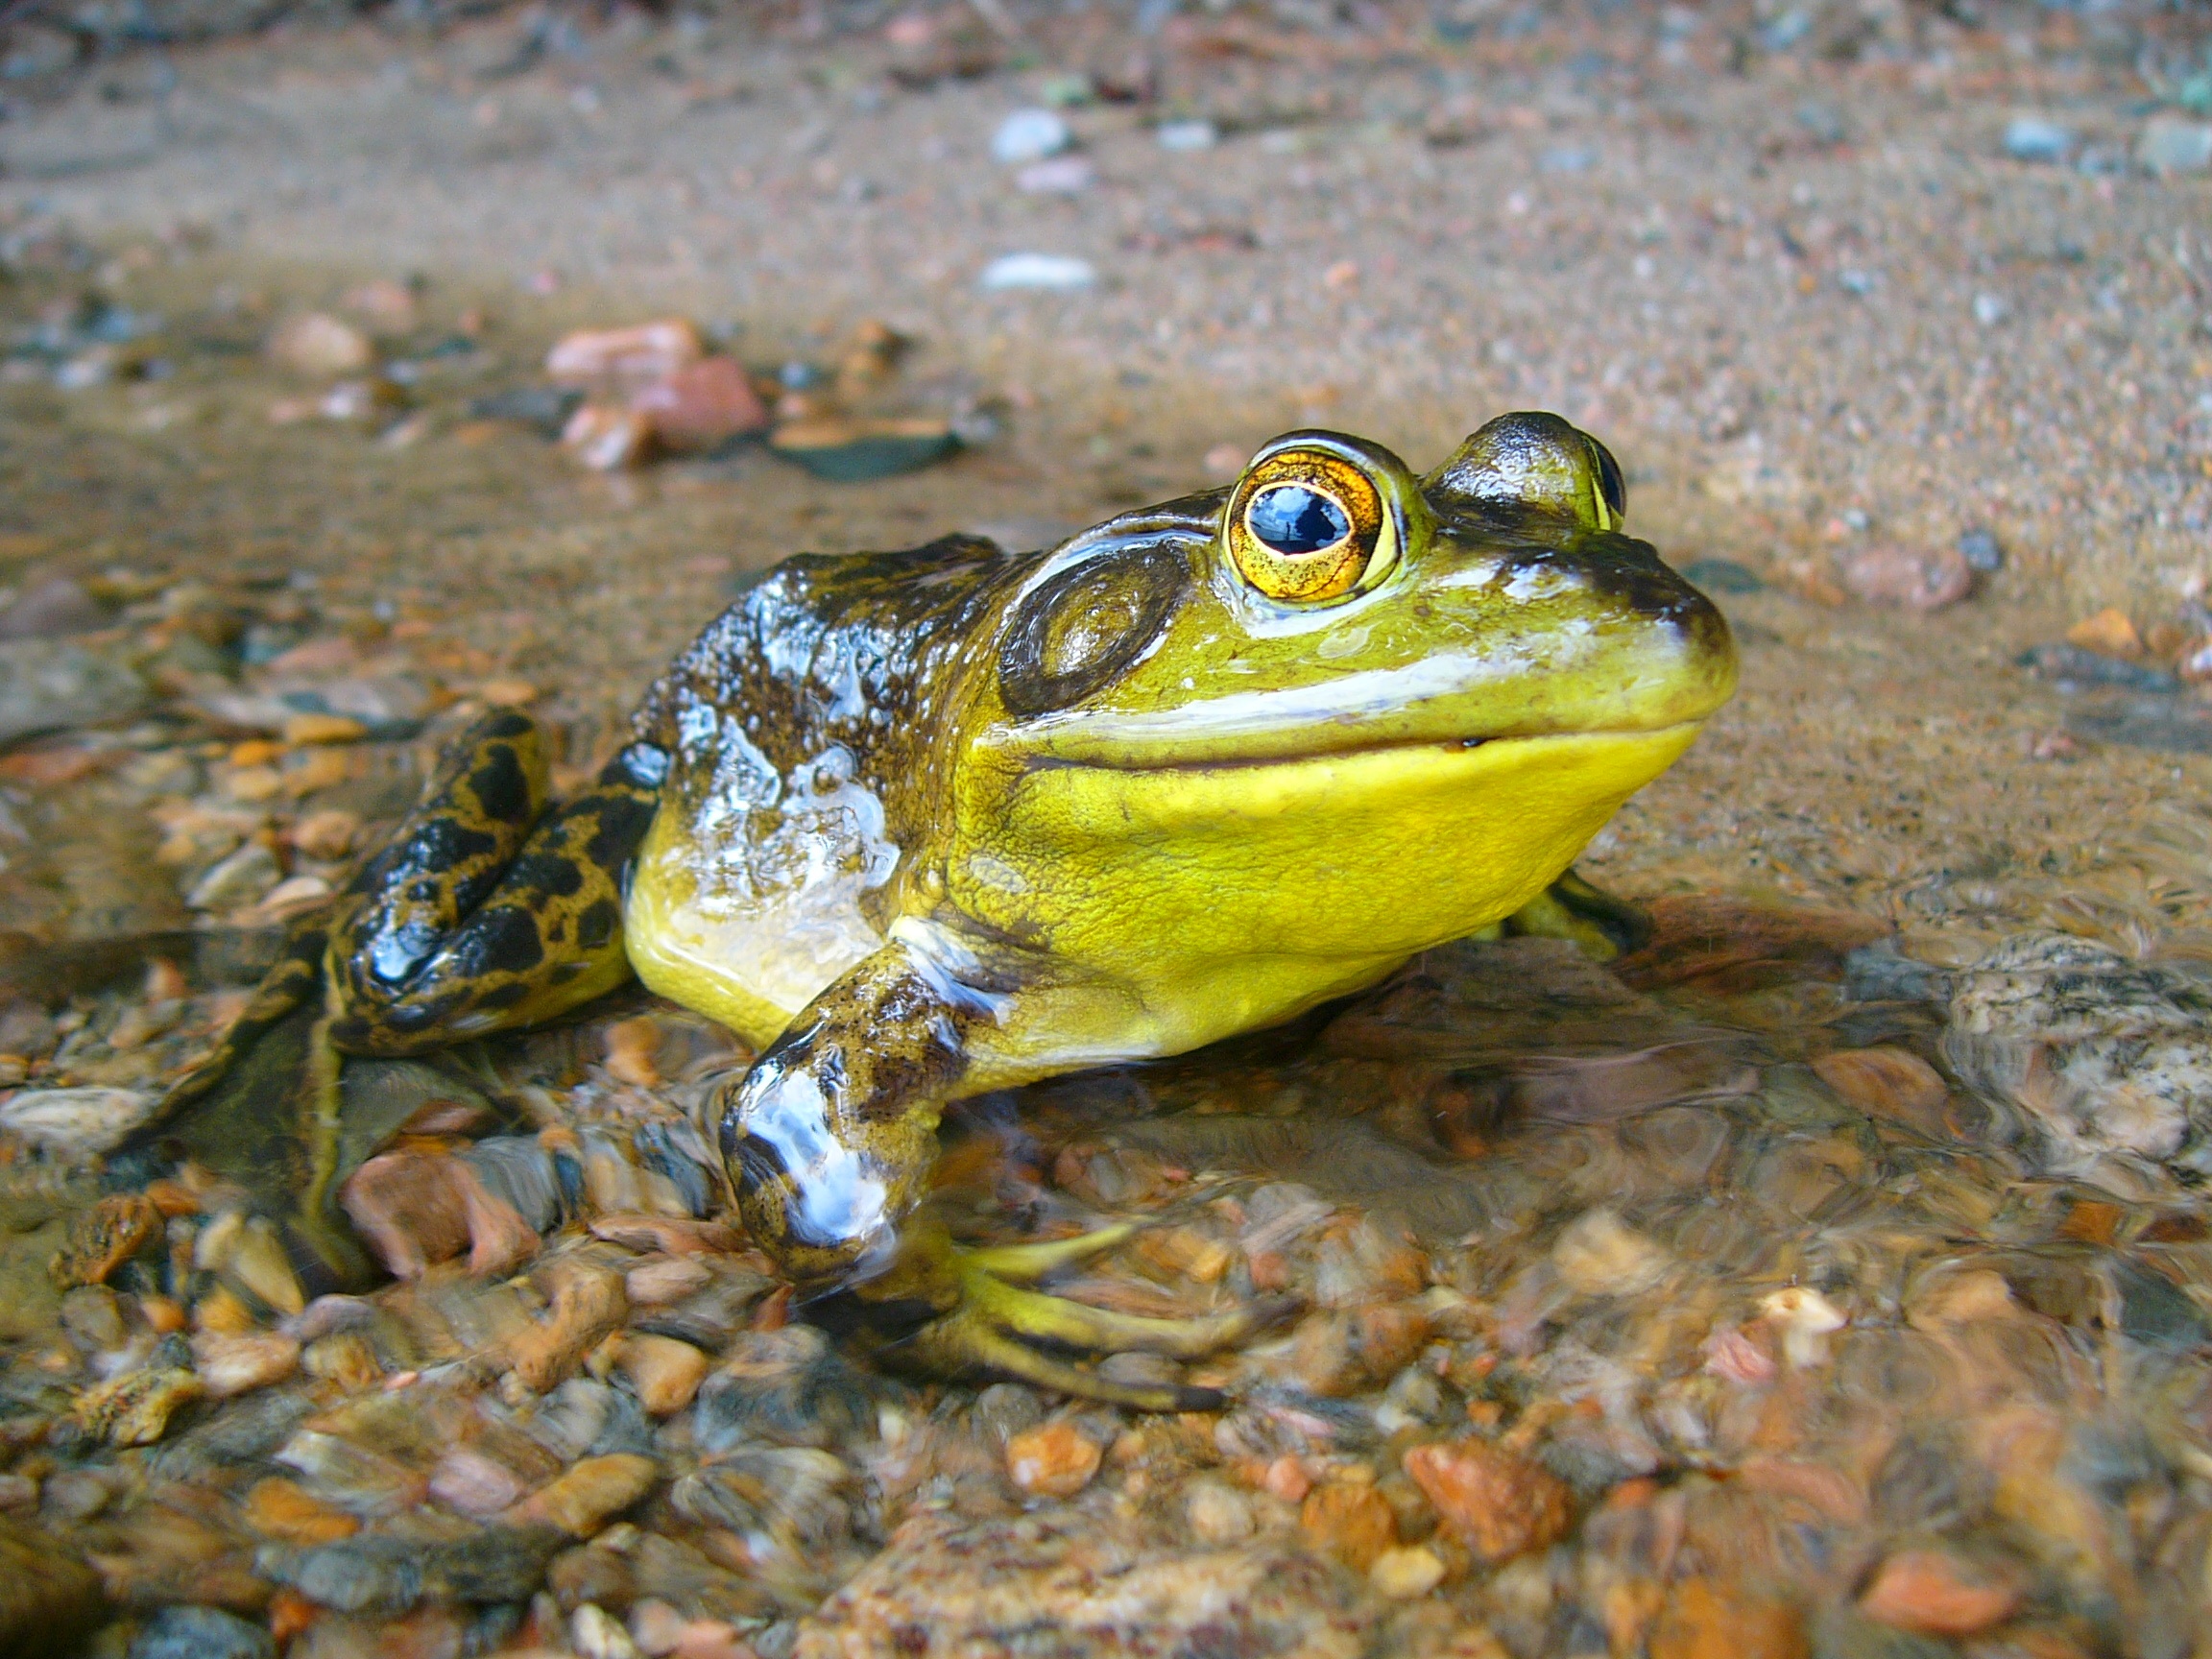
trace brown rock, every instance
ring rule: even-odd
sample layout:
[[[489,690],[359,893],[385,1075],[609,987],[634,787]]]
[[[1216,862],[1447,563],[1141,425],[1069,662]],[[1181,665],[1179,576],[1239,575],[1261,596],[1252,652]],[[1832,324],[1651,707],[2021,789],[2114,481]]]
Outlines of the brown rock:
[[[229,1335],[204,1331],[190,1339],[195,1369],[212,1398],[226,1399],[263,1387],[291,1376],[300,1364],[301,1346],[294,1338],[274,1333]]]
[[[325,313],[306,313],[288,320],[274,330],[267,343],[268,355],[278,365],[297,373],[317,378],[329,378],[365,372],[374,361],[374,346],[361,329]]]
[[[1432,1332],[1428,1313],[1413,1302],[1379,1303],[1357,1309],[1327,1310],[1310,1315],[1296,1329],[1290,1365],[1303,1385],[1318,1395],[1339,1397],[1354,1394],[1395,1375],[1419,1353]]]
[[[72,1405],[71,1418],[83,1432],[119,1447],[149,1445],[162,1438],[175,1412],[205,1396],[205,1389],[198,1377],[182,1368],[155,1367],[125,1374],[83,1391]]]
[[[659,1087],[663,1081],[656,1059],[662,1033],[661,1023],[648,1015],[611,1023],[604,1033],[607,1071],[618,1080],[648,1090]]]
[[[1813,1070],[1844,1100],[1869,1114],[1890,1117],[1927,1133],[1941,1133],[1948,1088],[1940,1074],[1925,1061],[1907,1050],[1890,1046],[1834,1051],[1812,1061]]]
[[[623,1338],[619,1365],[648,1413],[658,1418],[685,1409],[692,1400],[711,1364],[709,1356],[689,1343],[674,1338],[649,1334],[630,1334]]]
[[[662,1257],[638,1263],[624,1275],[628,1300],[634,1308],[662,1306],[677,1302],[712,1282],[713,1273],[692,1257]]]
[[[1300,1508],[1300,1526],[1310,1546],[1336,1556],[1357,1572],[1366,1574],[1397,1542],[1394,1511],[1385,1498],[1373,1484],[1337,1480],[1312,1488]]]
[[[2071,644],[2111,658],[2131,661],[2144,656],[2144,644],[2133,624],[2126,613],[2116,608],[2107,608],[2077,623],[2067,631],[2066,639]]]
[[[1675,1585],[1649,1634],[1647,1649],[1651,1659],[1806,1659],[1810,1647],[1799,1609],[1786,1601],[1757,1598],[1740,1587],[1708,1578],[1690,1578]]]
[[[1382,1606],[1346,1575],[1311,1553],[1267,1541],[1213,1551],[1154,1543],[1137,1523],[1113,1516],[1050,1510],[967,1524],[938,1513],[920,1514],[901,1527],[887,1548],[801,1624],[794,1659],[942,1659],[1030,1651],[1047,1632],[1051,1650],[1097,1659],[1196,1653],[1268,1655],[1270,1659],[1346,1659],[1376,1650]]]
[[[525,1495],[528,1483],[504,1464],[469,1447],[457,1447],[446,1452],[441,1458],[430,1479],[429,1495],[439,1503],[463,1513],[480,1517],[496,1514],[517,1504]]]
[[[350,1394],[380,1384],[385,1373],[372,1344],[357,1332],[339,1332],[315,1340],[304,1349],[301,1356],[302,1368],[317,1381],[327,1382]]]
[[[369,1159],[341,1188],[339,1202],[394,1278],[419,1279],[430,1264],[469,1252],[469,1271],[479,1276],[509,1272],[537,1253],[541,1240],[511,1205],[486,1189],[471,1166],[459,1160],[432,1153],[399,1149]]]
[[[657,1252],[671,1256],[733,1253],[742,1247],[742,1238],[725,1224],[651,1214],[623,1213],[598,1215],[589,1223],[592,1237],[640,1252]]]
[[[615,1516],[649,1494],[659,1478],[659,1466],[652,1458],[627,1453],[584,1459],[505,1513],[504,1522],[515,1527],[550,1526],[578,1538],[592,1536]]]
[[[511,1368],[526,1385],[541,1393],[572,1375],[588,1353],[620,1325],[628,1310],[621,1275],[595,1262],[572,1257],[550,1262],[541,1276],[546,1286],[550,1305],[546,1316],[508,1340],[507,1355]]]
[[[1103,1455],[1103,1447],[1067,1420],[1057,1420],[1011,1436],[1004,1447],[1007,1475],[1020,1489],[1034,1496],[1068,1498],[1083,1489],[1096,1473]]]
[[[647,416],[627,407],[587,402],[576,409],[562,432],[561,443],[585,468],[599,471],[624,470],[640,466],[650,458],[656,434]]]
[[[679,451],[711,449],[733,438],[764,429],[770,422],[769,412],[755,391],[742,365],[726,356],[711,356],[683,369],[637,393],[630,406],[649,422],[654,437],[664,446]]]
[[[246,1522],[262,1535],[303,1546],[333,1542],[352,1535],[361,1526],[356,1517],[324,1503],[290,1479],[272,1478],[260,1480],[248,1492],[244,1505]]]
[[[581,385],[597,380],[661,381],[695,363],[704,355],[704,346],[694,326],[684,319],[664,319],[622,327],[574,330],[552,347],[545,361],[545,372],[553,380]]]
[[[101,1199],[74,1220],[66,1241],[50,1263],[50,1275],[59,1288],[102,1284],[121,1264],[163,1234],[165,1221],[156,1206],[142,1195],[129,1192]]]
[[[1915,550],[1890,545],[1877,545],[1853,552],[1839,561],[1838,574],[1845,590],[1862,601],[1925,613],[1940,609],[1966,597],[1973,588],[1974,572],[1957,548],[1946,545]]]
[[[1945,1551],[1920,1550],[1901,1551],[1887,1557],[1859,1599],[1862,1613],[1880,1623],[1923,1635],[1956,1637],[1977,1634],[2006,1621],[2019,1608],[2023,1594],[2021,1584],[2008,1576],[1977,1571]]]
[[[1550,1545],[1565,1534],[1571,1518],[1569,1491],[1562,1482],[1531,1461],[1480,1441],[1470,1440],[1415,1447],[1405,1455],[1402,1465],[1431,1502],[1447,1527],[1481,1559],[1494,1563]]]

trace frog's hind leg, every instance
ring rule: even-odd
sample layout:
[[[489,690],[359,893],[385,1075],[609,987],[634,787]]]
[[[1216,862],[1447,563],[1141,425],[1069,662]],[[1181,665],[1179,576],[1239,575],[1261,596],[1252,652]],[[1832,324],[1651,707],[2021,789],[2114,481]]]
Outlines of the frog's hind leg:
[[[665,757],[649,744],[632,744],[609,762],[589,790],[546,813],[545,766],[537,727],[525,714],[506,712],[487,717],[455,748],[426,801],[349,890],[357,902],[331,939],[330,969],[343,1005],[331,1034],[340,1048],[358,1053],[401,1054],[436,1047],[472,1035],[545,1022],[613,988],[631,975],[622,942],[622,887],[628,866],[652,818]]]
[[[333,1282],[359,1282],[368,1266],[334,1202],[339,1185],[399,1124],[351,1121],[341,1084],[342,1053],[397,1055],[554,1017],[620,983],[629,974],[619,930],[623,871],[649,823],[661,768],[658,752],[637,744],[618,755],[584,795],[547,813],[546,767],[537,727],[524,715],[500,711],[482,720],[448,750],[421,805],[326,911],[296,926],[277,963],[219,1046],[177,1084],[119,1155],[124,1171],[148,1159],[188,1157],[248,1189],[266,1212],[282,1218],[305,1265],[318,1261]]]

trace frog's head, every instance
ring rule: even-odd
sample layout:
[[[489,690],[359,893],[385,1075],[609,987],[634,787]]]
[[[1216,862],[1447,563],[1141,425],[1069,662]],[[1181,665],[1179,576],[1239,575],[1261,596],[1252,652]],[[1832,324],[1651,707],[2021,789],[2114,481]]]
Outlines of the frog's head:
[[[1086,867],[1124,884],[1146,866],[1197,894],[1271,881],[1328,934],[1406,950],[1469,930],[1516,908],[1555,877],[1628,795],[1666,769],[1733,689],[1737,668],[1730,632],[1714,605],[1620,527],[1625,501],[1621,470],[1601,444],[1551,414],[1514,414],[1490,422],[1424,478],[1382,446],[1335,432],[1293,431],[1264,445],[1229,489],[1120,517],[1054,549],[1014,597],[998,638],[993,716],[973,727],[961,792],[962,839],[1033,885],[1046,860],[1062,894]]]

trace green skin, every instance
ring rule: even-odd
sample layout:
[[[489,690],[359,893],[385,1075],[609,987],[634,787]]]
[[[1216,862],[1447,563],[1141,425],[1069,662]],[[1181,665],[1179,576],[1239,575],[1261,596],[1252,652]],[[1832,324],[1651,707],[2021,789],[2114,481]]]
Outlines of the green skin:
[[[1207,1404],[1207,1390],[1117,1385],[1022,1340],[1192,1355],[1239,1339],[1273,1310],[1194,1321],[1133,1320],[1015,1287],[1121,1236],[963,1253],[919,1214],[946,1103],[1091,1065],[1181,1052],[1373,984],[1420,950],[1503,924],[1617,949],[1634,917],[1572,876],[1568,865],[1625,798],[1670,764],[1734,688],[1735,649],[1718,611],[1619,526],[1620,472],[1599,444],[1551,415],[1496,420],[1424,479],[1381,447],[1332,433],[1290,434],[1262,449],[1238,486],[1115,518],[1052,549],[1016,556],[965,537],[901,553],[793,558],[763,575],[654,685],[634,720],[635,740],[584,796],[548,816],[535,731],[517,715],[493,716],[451,759],[421,810],[295,948],[222,1051],[173,1094],[163,1125],[325,986],[312,1049],[397,1054],[554,1017],[627,977],[728,1023],[763,1051],[718,1100],[724,1157],[747,1231],[801,1286],[926,1313],[910,1349],[934,1367],[988,1367],[1075,1392],[1162,1409]],[[1271,598],[1267,586],[1319,568],[1300,544],[1269,565],[1244,506],[1272,485],[1312,477],[1350,480],[1349,590]],[[296,1219],[317,1209],[349,1162],[325,1086],[323,1118],[289,1180]]]

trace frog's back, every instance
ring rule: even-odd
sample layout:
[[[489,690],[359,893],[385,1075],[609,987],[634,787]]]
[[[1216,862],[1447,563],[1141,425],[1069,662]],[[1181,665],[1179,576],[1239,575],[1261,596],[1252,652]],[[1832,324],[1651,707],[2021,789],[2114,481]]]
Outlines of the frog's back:
[[[636,717],[636,735],[663,749],[672,762],[626,908],[625,938],[637,974],[655,990],[724,1020],[756,1041],[772,1034],[825,985],[879,946],[896,905],[895,874],[940,809],[965,674],[1013,586],[1036,562],[975,537],[951,536],[904,552],[793,557],[766,572],[703,632],[653,686]]]

